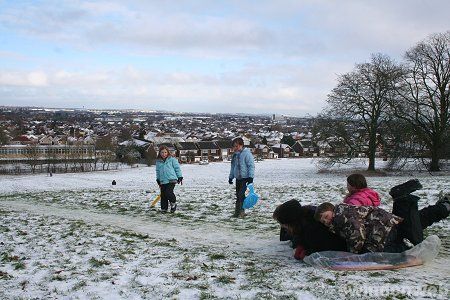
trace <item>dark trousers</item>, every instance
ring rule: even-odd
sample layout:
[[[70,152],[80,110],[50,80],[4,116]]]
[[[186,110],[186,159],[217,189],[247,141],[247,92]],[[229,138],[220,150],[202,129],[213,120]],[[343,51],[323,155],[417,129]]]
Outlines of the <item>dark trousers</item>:
[[[420,198],[414,195],[409,194],[400,198],[394,198],[392,213],[398,216],[403,218],[403,220],[397,227],[397,234],[399,239],[407,238],[411,243],[415,245],[423,241],[423,230],[418,209],[418,201]]]
[[[393,210],[392,213],[405,219],[398,225],[394,229],[388,237],[384,252],[401,252],[407,249],[403,242],[404,238],[408,239],[413,245],[416,245],[423,241],[423,230],[434,223],[449,217],[449,213],[444,205],[440,204],[432,205],[424,208],[419,211],[417,204],[419,197],[409,194],[400,198],[394,198]]]
[[[422,227],[422,229],[425,229],[434,223],[447,218],[450,214],[445,205],[441,204],[437,204],[435,205],[431,205],[420,210],[419,212],[419,216]]]
[[[174,191],[175,183],[167,183],[169,184],[164,184],[160,185],[161,193],[161,209],[163,210],[167,210],[168,208],[168,202],[175,203],[176,201],[176,197],[174,193]]]
[[[235,211],[235,215],[237,216],[242,212],[244,212],[243,206],[243,202],[245,198],[245,192],[247,188],[247,186],[248,178],[244,178],[242,179],[236,179],[236,196]]]

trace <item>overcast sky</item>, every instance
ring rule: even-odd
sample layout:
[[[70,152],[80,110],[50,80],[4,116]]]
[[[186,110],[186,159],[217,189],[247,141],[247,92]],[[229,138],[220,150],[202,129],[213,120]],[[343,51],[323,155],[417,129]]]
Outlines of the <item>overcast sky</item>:
[[[324,108],[327,95],[336,84],[337,75],[351,71],[355,64],[369,61],[372,53],[382,52],[400,62],[404,52],[432,33],[450,30],[450,0],[440,0],[314,1],[292,0],[218,1],[214,0],[170,1],[131,0],[127,1],[40,1],[0,0],[0,105],[87,108],[153,109],[185,112],[262,113],[275,113],[295,116],[316,115]]]

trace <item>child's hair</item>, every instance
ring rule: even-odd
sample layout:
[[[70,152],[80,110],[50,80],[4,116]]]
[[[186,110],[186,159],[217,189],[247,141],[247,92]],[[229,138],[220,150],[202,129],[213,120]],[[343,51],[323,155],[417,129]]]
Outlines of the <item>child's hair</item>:
[[[168,153],[168,157],[171,156],[171,153],[168,147],[164,145],[163,145],[159,147],[158,158],[162,159],[161,154],[162,150],[166,150]]]
[[[292,224],[296,222],[297,221],[297,217],[300,211],[301,207],[300,203],[296,200],[290,200],[278,206],[273,213],[273,218],[282,224]]]
[[[347,182],[350,186],[354,188],[359,189],[367,188],[367,184],[366,179],[363,174],[354,173],[356,174],[352,174],[347,177]]]
[[[288,225],[294,230],[293,234],[298,234],[300,231],[303,223],[305,222],[304,209],[301,205],[297,200],[293,199],[286,202],[278,206],[273,213],[273,218],[283,225]]]
[[[236,143],[238,145],[242,145],[243,147],[244,143],[244,142],[242,138],[241,137],[237,137],[238,138],[234,138],[232,141],[232,143],[233,147]]]
[[[327,211],[332,211],[334,210],[334,206],[333,204],[328,202],[324,202],[317,207],[315,211],[314,218],[315,220],[320,222],[321,216],[321,214]]]

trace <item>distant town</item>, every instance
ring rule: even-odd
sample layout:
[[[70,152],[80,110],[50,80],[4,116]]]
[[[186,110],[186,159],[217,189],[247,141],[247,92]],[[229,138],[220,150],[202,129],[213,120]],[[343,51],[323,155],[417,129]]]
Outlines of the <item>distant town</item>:
[[[154,164],[160,146],[165,144],[181,163],[191,163],[206,164],[212,162],[230,160],[233,153],[231,142],[234,137],[243,137],[246,147],[250,148],[257,160],[285,158],[296,158],[332,155],[339,150],[330,143],[318,143],[313,134],[314,118],[303,118],[278,115],[262,116],[250,115],[188,113],[124,110],[64,109],[56,109],[29,107],[0,107],[0,173],[5,174],[33,172],[68,172],[106,170],[117,167],[121,164],[132,165],[142,163],[149,165]]]

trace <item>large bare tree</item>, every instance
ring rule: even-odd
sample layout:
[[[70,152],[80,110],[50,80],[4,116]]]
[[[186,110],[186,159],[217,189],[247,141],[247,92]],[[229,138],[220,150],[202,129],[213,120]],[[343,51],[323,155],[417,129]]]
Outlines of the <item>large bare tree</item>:
[[[328,96],[327,101],[328,105],[325,111],[325,115],[332,118],[347,121],[351,124],[358,123],[362,125],[365,131],[365,139],[358,139],[365,142],[363,145],[354,145],[354,148],[364,149],[369,160],[368,170],[371,171],[375,170],[375,156],[378,142],[377,137],[380,127],[389,117],[388,110],[389,104],[389,100],[393,95],[393,86],[401,74],[401,70],[395,62],[385,54],[373,54],[370,62],[357,64],[353,71],[339,76],[337,85]]]
[[[439,161],[442,157],[450,140],[450,122],[449,113],[450,81],[450,31],[443,33],[433,34],[406,52],[406,56],[405,70],[403,79],[397,86],[398,96],[392,104],[394,110],[395,116],[407,122],[414,127],[419,140],[425,144],[429,152],[430,161],[428,166],[430,171],[440,171]]]

